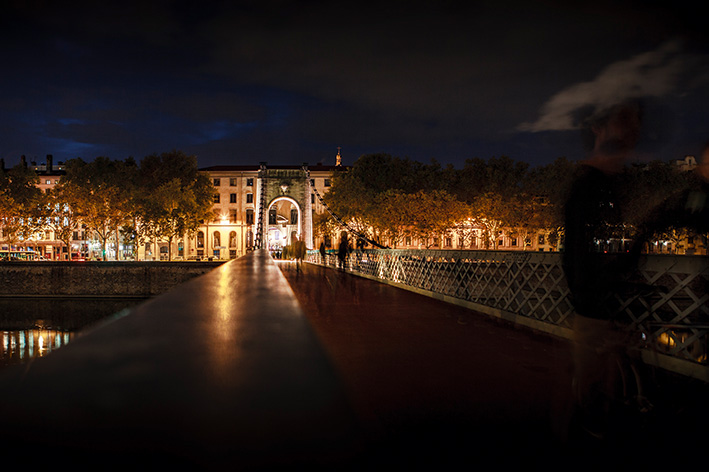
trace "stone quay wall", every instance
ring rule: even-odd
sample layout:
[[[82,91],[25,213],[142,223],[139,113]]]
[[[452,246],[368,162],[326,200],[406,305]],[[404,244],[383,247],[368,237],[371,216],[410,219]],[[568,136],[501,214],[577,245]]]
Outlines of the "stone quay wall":
[[[107,297],[127,297],[148,298],[164,292],[190,279],[209,272],[225,262],[24,262],[0,262],[0,297],[90,297],[94,298]]]

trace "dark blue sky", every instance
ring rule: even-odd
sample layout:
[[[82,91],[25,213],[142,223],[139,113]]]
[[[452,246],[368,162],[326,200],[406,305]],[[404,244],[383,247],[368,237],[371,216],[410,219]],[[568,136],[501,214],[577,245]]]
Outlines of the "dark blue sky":
[[[459,167],[466,158],[504,155],[536,165],[548,163],[561,156],[576,160],[584,156],[577,123],[583,113],[625,97],[645,97],[648,103],[643,158],[672,159],[698,153],[709,138],[709,53],[704,16],[685,5],[675,10],[648,2],[495,2],[381,2],[373,4],[311,1],[177,2],[53,2],[31,1],[4,2],[0,16],[0,156],[11,166],[23,155],[43,163],[45,154],[53,154],[55,161],[79,157],[89,160],[100,155],[119,159],[178,149],[198,156],[199,165],[333,163],[338,146],[347,165],[363,154],[381,152],[426,162],[432,159]]]

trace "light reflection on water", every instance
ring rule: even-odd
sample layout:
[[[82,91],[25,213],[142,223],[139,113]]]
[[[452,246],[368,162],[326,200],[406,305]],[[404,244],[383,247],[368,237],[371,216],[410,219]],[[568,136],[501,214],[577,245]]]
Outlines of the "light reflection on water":
[[[2,331],[2,344],[0,352],[0,365],[2,366],[21,363],[36,357],[41,357],[48,354],[73,340],[77,333],[50,329],[36,329]]]
[[[14,364],[27,362],[35,358],[43,357],[70,343],[89,328],[141,302],[141,299],[0,299],[0,368]]]

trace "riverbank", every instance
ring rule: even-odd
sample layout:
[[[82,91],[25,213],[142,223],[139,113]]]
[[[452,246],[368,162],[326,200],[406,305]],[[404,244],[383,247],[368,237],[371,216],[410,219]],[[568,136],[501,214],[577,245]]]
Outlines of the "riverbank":
[[[205,274],[220,265],[225,261],[215,262],[18,262],[0,262],[0,298],[30,298],[34,297],[61,298],[104,298],[127,297],[148,298],[164,292],[190,279]]]

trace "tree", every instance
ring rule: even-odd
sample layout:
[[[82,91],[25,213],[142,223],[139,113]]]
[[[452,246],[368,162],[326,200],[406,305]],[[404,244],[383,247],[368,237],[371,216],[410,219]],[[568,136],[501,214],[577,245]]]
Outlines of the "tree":
[[[447,192],[440,190],[428,191],[420,191],[406,196],[406,201],[402,204],[403,212],[402,219],[409,229],[410,235],[421,240],[430,240],[430,238],[445,235],[452,231],[458,221],[466,220],[466,206]]]
[[[132,164],[119,161],[114,161],[105,157],[98,157],[90,162],[86,162],[79,158],[69,160],[66,164],[66,174],[59,185],[71,192],[73,211],[92,234],[99,238],[102,248],[102,259],[107,260],[107,245],[110,238],[114,238],[116,249],[116,258],[119,257],[120,240],[118,234],[119,227],[125,220],[129,210],[129,203],[132,199],[129,189],[131,185],[129,175],[125,175],[125,169]]]
[[[505,200],[501,195],[491,192],[487,192],[476,197],[471,205],[471,211],[475,222],[483,229],[481,237],[485,248],[497,249],[498,239],[498,235],[500,231],[510,220],[510,208],[509,201]]]
[[[411,196],[406,194],[399,190],[392,189],[382,192],[375,196],[375,205],[372,206],[372,211],[369,218],[377,233],[385,240],[389,240],[394,248],[402,241],[405,234],[410,212],[408,207],[411,203]]]
[[[214,217],[212,208],[213,204],[214,188],[209,176],[198,171],[196,156],[189,156],[179,151],[149,155],[141,161],[139,175],[139,193],[143,196],[139,198],[140,218],[139,240],[149,238],[168,242],[168,260],[172,258],[172,241],[186,234],[193,234],[204,221],[211,221]]]
[[[77,201],[80,197],[75,194],[75,188],[64,186],[60,184],[57,185],[47,193],[44,208],[44,216],[43,220],[45,227],[53,232],[56,239],[62,242],[66,248],[67,257],[71,259],[71,244],[73,232],[77,229],[80,223],[80,219],[73,209],[76,205]]]
[[[25,165],[19,164],[7,171],[1,171],[0,178],[0,213],[4,237],[11,245],[17,241],[29,239],[42,229],[42,209],[45,196],[37,186],[39,180],[37,174]]]

